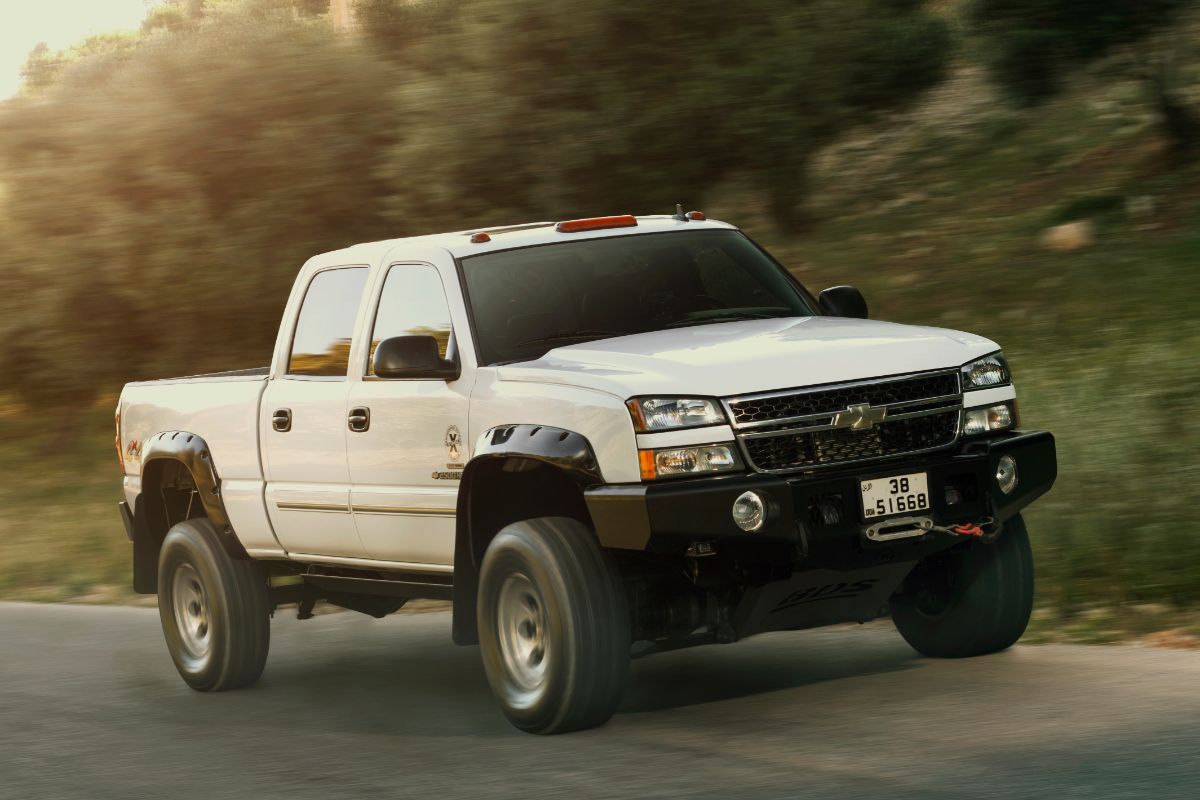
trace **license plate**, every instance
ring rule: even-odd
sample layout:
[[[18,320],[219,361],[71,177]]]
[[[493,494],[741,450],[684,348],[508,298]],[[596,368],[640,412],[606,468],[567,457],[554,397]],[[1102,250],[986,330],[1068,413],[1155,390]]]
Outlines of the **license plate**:
[[[930,510],[930,504],[926,473],[921,472],[875,479],[860,482],[861,495],[864,518],[869,519]]]

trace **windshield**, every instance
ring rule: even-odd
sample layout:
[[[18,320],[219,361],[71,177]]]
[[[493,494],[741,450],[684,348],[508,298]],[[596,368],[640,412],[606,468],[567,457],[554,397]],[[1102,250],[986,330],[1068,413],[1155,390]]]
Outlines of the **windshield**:
[[[707,230],[619,236],[543,245],[464,257],[461,262],[480,355],[484,364],[536,359],[555,347],[591,340],[689,326],[747,319],[812,316],[817,313],[802,287],[742,233],[732,230]]]

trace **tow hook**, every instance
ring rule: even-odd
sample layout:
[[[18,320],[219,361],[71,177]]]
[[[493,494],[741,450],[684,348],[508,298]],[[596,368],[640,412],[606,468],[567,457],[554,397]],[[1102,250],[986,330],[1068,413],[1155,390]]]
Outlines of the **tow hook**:
[[[936,526],[927,518],[921,519],[918,523],[925,531],[944,533],[957,536],[979,538],[989,542],[998,534],[999,529],[992,530],[995,521],[989,517],[978,523],[969,523],[953,526]]]

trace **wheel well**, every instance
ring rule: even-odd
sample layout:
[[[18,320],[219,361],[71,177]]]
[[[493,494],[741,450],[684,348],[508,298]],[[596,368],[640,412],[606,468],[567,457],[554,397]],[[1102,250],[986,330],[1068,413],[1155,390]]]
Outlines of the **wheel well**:
[[[554,466],[527,458],[512,457],[495,459],[480,465],[475,475],[468,504],[469,516],[469,551],[473,563],[478,566],[488,545],[497,532],[513,522],[541,516],[563,516],[576,519],[588,526],[592,524],[582,489],[570,475]]]
[[[141,593],[155,593],[157,589],[157,573],[158,555],[166,535],[172,526],[184,520],[209,516],[200,499],[196,479],[183,462],[169,458],[159,458],[148,462],[143,466],[141,490],[134,507],[134,591]]]
[[[579,477],[556,465],[531,457],[506,455],[492,457],[472,462],[465,471],[459,497],[455,553],[453,629],[454,641],[460,644],[477,643],[475,606],[480,566],[487,547],[498,532],[508,525],[521,520],[549,516],[567,517],[578,520],[591,530],[593,526]]]
[[[167,532],[175,523],[194,517],[207,517],[212,523],[229,556],[238,560],[248,557],[232,530],[221,496],[220,482],[209,447],[202,437],[186,431],[162,431],[143,441],[142,451],[141,492],[134,503],[134,587],[137,592],[152,593],[157,590],[157,562],[159,550]]]

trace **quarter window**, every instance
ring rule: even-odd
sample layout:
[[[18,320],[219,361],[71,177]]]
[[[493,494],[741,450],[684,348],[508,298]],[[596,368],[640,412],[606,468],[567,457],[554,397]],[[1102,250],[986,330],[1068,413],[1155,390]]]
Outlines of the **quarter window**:
[[[328,270],[318,273],[310,283],[301,307],[292,343],[288,366],[288,374],[314,376],[346,376],[355,321],[368,276],[367,267],[353,267]]]
[[[381,341],[392,337],[410,335],[430,335],[437,340],[441,357],[447,358],[452,331],[449,309],[441,279],[436,269],[428,265],[395,265],[389,270],[381,295],[373,328],[367,370],[368,375],[374,375],[373,360],[375,349]]]

